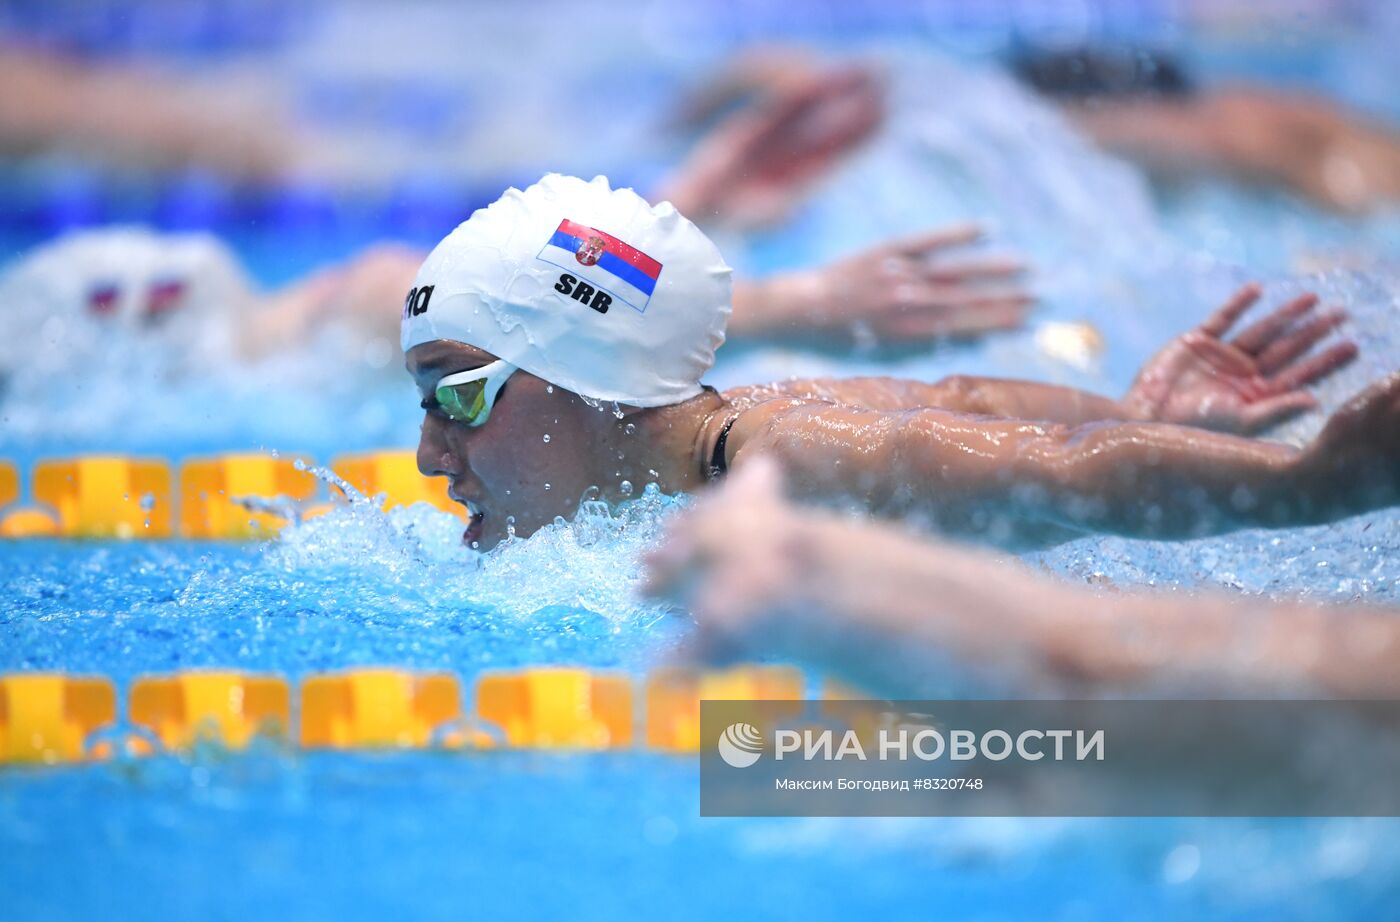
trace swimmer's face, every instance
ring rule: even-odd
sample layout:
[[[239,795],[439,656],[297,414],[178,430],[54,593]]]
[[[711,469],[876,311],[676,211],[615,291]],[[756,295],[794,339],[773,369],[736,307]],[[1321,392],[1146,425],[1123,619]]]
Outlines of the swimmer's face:
[[[425,411],[416,461],[424,475],[448,477],[451,498],[467,506],[473,515],[463,540],[486,551],[507,537],[508,521],[513,516],[516,533],[524,538],[558,516],[571,517],[588,485],[601,482],[593,469],[597,456],[598,418],[605,415],[590,409],[577,396],[518,369],[503,386],[485,424],[475,428],[449,419],[438,409]],[[477,368],[496,360],[490,353],[458,343],[437,341],[418,345],[407,352],[406,365],[425,401],[431,405],[434,387],[443,376]]]

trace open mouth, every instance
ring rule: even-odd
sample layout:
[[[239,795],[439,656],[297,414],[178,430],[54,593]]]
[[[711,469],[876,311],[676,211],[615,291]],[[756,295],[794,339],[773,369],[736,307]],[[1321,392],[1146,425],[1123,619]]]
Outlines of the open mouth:
[[[484,530],[484,522],[485,512],[470,504],[466,504],[469,514],[469,523],[462,536],[463,543],[470,547],[475,547],[481,540]]]
[[[479,503],[458,493],[454,483],[449,486],[448,493],[449,498],[460,504],[468,511],[468,524],[462,535],[462,543],[469,547],[476,547],[481,540],[484,533],[484,521],[486,513]]]

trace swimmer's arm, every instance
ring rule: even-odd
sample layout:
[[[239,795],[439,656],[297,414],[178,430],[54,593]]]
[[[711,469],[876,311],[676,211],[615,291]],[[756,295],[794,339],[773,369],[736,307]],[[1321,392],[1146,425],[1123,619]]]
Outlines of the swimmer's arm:
[[[1400,618],[1384,610],[1271,602],[1237,595],[1126,593],[1108,595],[1041,574],[1002,555],[914,534],[905,528],[793,505],[782,498],[782,481],[770,459],[758,456],[668,524],[666,541],[648,556],[647,592],[668,597],[693,612],[700,652],[728,654],[752,652],[811,662],[875,695],[909,699],[928,695],[930,675],[941,675],[950,659],[1002,683],[1103,688],[1145,687],[1188,694],[1320,691],[1344,697],[1393,697],[1400,689]]]
[[[761,335],[770,332],[774,324],[769,315],[770,298],[768,289],[763,283],[735,280],[733,288],[731,316],[727,325],[727,333],[732,336],[744,337]]]
[[[841,379],[792,379],[753,389],[754,396],[767,399],[777,396],[824,401],[872,410],[891,411],[933,408],[962,413],[1011,419],[1036,420],[1073,424],[1102,420],[1124,420],[1141,418],[1119,401],[1071,388],[1032,382],[971,376],[951,376],[934,383],[873,376]],[[743,398],[736,393],[733,398],[736,403]]]
[[[240,178],[273,179],[306,162],[313,146],[286,116],[268,106],[266,100],[186,85],[134,66],[76,62],[62,55],[10,46],[0,47],[0,153],[27,153],[62,145],[102,159],[168,168],[203,167]]]
[[[952,336],[976,336],[1020,326],[1035,299],[1019,282],[1026,267],[1015,258],[978,256],[963,251],[981,238],[981,231],[974,225],[958,225],[887,241],[820,266],[782,273],[736,285],[729,331],[736,336],[816,337],[901,342]]]
[[[857,636],[907,652],[911,646],[946,655],[1007,682],[1115,688],[1153,688],[1174,693],[1267,693],[1313,691],[1344,697],[1390,697],[1400,691],[1400,625],[1392,613],[1366,609],[1274,603],[1210,593],[1185,597],[1131,592],[1106,596],[1033,573],[1017,562],[953,544],[918,540],[889,525],[851,523],[820,512],[800,511],[801,526],[793,529],[797,558],[804,561],[801,596],[810,603],[780,617],[808,619],[808,623],[775,628],[767,637],[792,639],[799,649],[778,652],[816,657],[873,694],[924,694],[913,675],[913,688],[890,687],[903,678],[878,665],[850,655],[862,647]],[[774,652],[766,637],[754,637],[768,654]]]
[[[1120,401],[1070,387],[1010,379],[970,376],[952,376],[932,385],[940,398],[940,402],[923,404],[955,412],[988,416],[1006,419],[1035,420],[1072,425],[1108,420],[1140,420],[1145,418]]]
[[[396,349],[400,302],[412,284],[425,254],[410,248],[380,243],[361,251],[345,264],[325,267],[267,296],[261,305],[242,318],[239,341],[244,356],[254,359],[283,350],[302,348],[325,325],[334,323],[360,336],[369,347],[379,340],[386,355]]]
[[[741,416],[730,437],[734,464],[741,464],[746,454],[771,453],[786,467],[795,495],[851,505],[889,515],[932,515],[944,531],[993,536],[1003,544],[1040,543],[1051,529],[1099,531],[1139,537],[1185,538],[1252,526],[1276,526],[1328,520],[1339,512],[1323,504],[1325,484],[1301,474],[1300,452],[1294,447],[1163,424],[1129,422],[1070,425],[976,418],[940,410],[880,412],[825,405],[760,406]]]

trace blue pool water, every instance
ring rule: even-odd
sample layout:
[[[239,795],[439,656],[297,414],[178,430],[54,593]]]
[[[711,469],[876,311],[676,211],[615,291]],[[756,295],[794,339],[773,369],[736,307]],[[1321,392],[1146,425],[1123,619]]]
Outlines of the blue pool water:
[[[629,912],[695,917],[869,914],[924,918],[1297,919],[1391,917],[1400,891],[1400,823],[1357,820],[700,820],[695,760],[651,754],[316,755],[266,748],[236,758],[211,752],[118,765],[0,772],[0,917],[452,917],[543,912],[598,919]],[[731,344],[710,378],[718,387],[791,375],[884,373],[931,379],[950,373],[1018,374],[1119,393],[1153,349],[1202,318],[1242,280],[1264,278],[1272,303],[1308,287],[1349,308],[1365,357],[1319,389],[1328,409],[1399,361],[1400,219],[1340,220],[1278,195],[1207,183],[1158,200],[1133,171],[1088,149],[1043,109],[979,68],[922,57],[905,69],[903,115],[780,232],[722,241],[734,264],[753,273],[821,260],[899,232],[974,216],[990,225],[993,247],[1027,254],[1043,299],[1030,329],[975,345],[902,351]],[[369,663],[453,671],[467,682],[483,670],[553,662],[643,674],[681,654],[691,621],[637,599],[638,557],[677,502],[648,494],[621,510],[600,510],[479,559],[458,547],[456,521],[421,508],[384,516],[358,506],[293,529],[277,544],[28,542],[0,547],[0,671],[53,670],[108,675],[123,689],[135,675],[231,666],[291,677]],[[26,462],[50,454],[121,450],[177,458],[220,450],[273,449],[327,459],[343,451],[413,444],[417,425],[413,390],[399,372],[347,357],[329,334],[293,363],[217,368],[174,387],[120,363],[92,368],[84,407],[56,389],[31,406],[3,406],[0,456]],[[1400,596],[1400,514],[1393,510],[1322,527],[1169,544],[1089,538],[1027,557],[1063,578],[1114,587],[1199,588],[1394,604]],[[232,226],[224,234],[262,285],[275,286],[373,239],[371,221],[355,228]],[[1047,321],[1090,321],[1109,344],[1098,361],[1076,368],[1038,348],[1034,328]],[[935,84],[958,129],[920,117],[919,87]],[[981,693],[961,677],[932,676],[930,692]],[[639,150],[627,169],[645,177],[665,150]],[[1298,441],[1319,425],[1316,413],[1274,433]],[[18,230],[2,242],[7,256],[37,241],[38,232]],[[1386,98],[1343,70],[1340,87]]]

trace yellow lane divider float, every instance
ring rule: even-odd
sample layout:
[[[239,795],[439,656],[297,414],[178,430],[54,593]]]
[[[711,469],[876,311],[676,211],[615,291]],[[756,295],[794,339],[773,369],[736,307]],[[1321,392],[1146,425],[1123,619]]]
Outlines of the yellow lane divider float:
[[[447,495],[445,480],[423,476],[418,469],[416,454],[412,451],[386,452],[377,452],[340,456],[333,461],[332,470],[357,490],[369,497],[381,494],[386,495],[385,508],[410,505],[416,502],[425,502],[439,509],[465,518],[465,512],[462,506],[452,501]]]
[[[59,534],[61,529],[55,514],[42,509],[30,507],[11,510],[0,518],[0,537],[9,538],[47,537]],[[0,462],[0,510],[11,505],[19,499],[19,478],[16,466],[8,462]]]
[[[244,453],[192,459],[181,465],[177,479],[166,461],[117,457],[84,457],[39,461],[33,469],[32,505],[14,506],[20,498],[20,479],[16,465],[0,461],[0,537],[167,538],[176,535],[198,539],[261,539],[275,536],[286,523],[287,508],[296,505],[304,518],[332,509],[332,503],[308,504],[321,489],[318,479],[291,459]],[[376,451],[336,458],[332,470],[365,495],[385,494],[384,508],[422,502],[465,518],[464,509],[447,497],[445,481],[420,475],[413,451]]]
[[[478,681],[476,692],[477,709],[482,719],[503,728],[508,745],[515,747],[597,749],[628,747],[633,740],[633,710],[631,684],[625,676],[598,675],[582,669],[553,668],[529,670],[514,674],[487,674]]]
[[[34,468],[32,491],[35,499],[56,511],[61,532],[66,536],[89,538],[169,537],[172,533],[171,472],[165,461],[111,457],[86,457],[67,461],[41,461]]]
[[[149,728],[167,749],[187,748],[203,740],[217,741],[230,748],[241,749],[256,735],[285,738],[290,726],[290,694],[286,681],[280,677],[247,675],[231,672],[191,672],[168,677],[147,677],[136,680],[130,690],[129,717],[132,724]]]
[[[700,701],[706,700],[743,701],[796,701],[803,698],[804,684],[802,674],[796,668],[781,666],[761,666],[707,672],[685,669],[665,669],[652,673],[646,685],[646,742],[649,747],[676,752],[698,752],[700,740]]]
[[[18,470],[14,464],[0,460],[0,507],[8,506],[16,501],[19,495],[19,485]]]
[[[298,469],[294,460],[255,454],[239,454],[187,461],[181,469],[180,506],[181,534],[191,538],[238,539],[265,538],[277,534],[288,521],[273,510],[255,511],[249,504],[280,498],[293,501],[307,500],[317,492],[318,482],[314,475]]]
[[[302,687],[301,743],[304,748],[423,748],[431,744],[436,728],[462,717],[459,686],[456,677],[448,674],[417,675],[390,669],[363,669],[340,674],[309,677]]]
[[[475,687],[476,715],[469,723],[463,707],[459,681],[455,675],[387,669],[363,669],[308,676],[300,687],[300,745],[306,749],[535,748],[577,750],[620,749],[634,747],[636,715],[630,677],[574,668],[533,668],[513,672],[482,674]],[[126,750],[136,756],[151,754],[151,739],[176,752],[206,741],[241,750],[256,736],[291,740],[293,695],[284,677],[219,671],[196,671],[138,678],[129,687],[128,723],[148,735],[129,734]],[[109,739],[116,716],[114,685],[109,680],[51,674],[0,674],[0,763],[58,763],[110,757],[111,743],[85,748],[85,741],[98,729]],[[717,672],[671,669],[654,672],[646,683],[645,746],[677,754],[699,750],[699,700],[800,700],[804,677],[794,668],[753,666]]]
[[[115,696],[113,684],[105,678],[73,677],[55,674],[0,675],[0,762],[49,764],[80,760],[86,757],[85,740],[95,730],[115,720]]]

